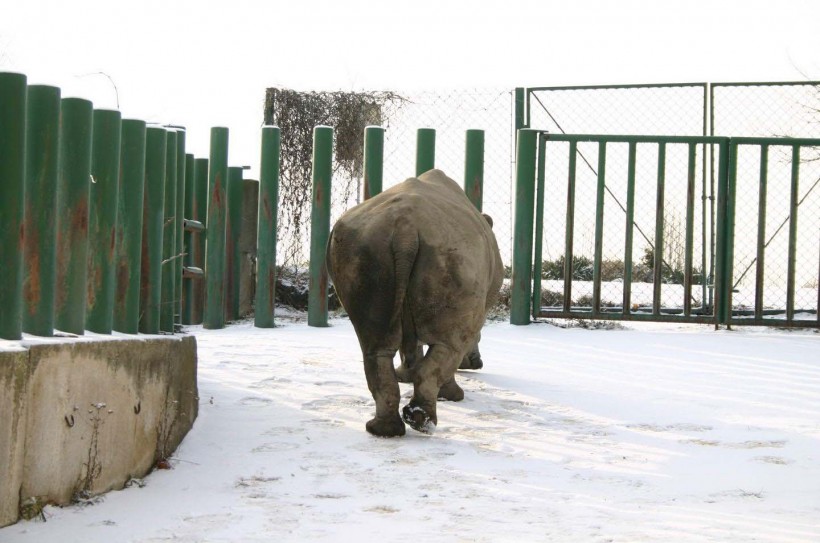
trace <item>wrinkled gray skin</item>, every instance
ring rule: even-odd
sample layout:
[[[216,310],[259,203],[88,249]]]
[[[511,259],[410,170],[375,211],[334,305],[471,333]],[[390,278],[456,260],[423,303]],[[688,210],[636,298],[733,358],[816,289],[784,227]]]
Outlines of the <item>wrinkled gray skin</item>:
[[[376,403],[376,416],[365,425],[370,433],[380,436],[399,436],[405,433],[405,421],[418,431],[432,432],[437,424],[436,404],[438,396],[461,399],[464,393],[455,382],[454,375],[462,361],[475,351],[487,311],[495,301],[503,278],[503,268],[496,240],[489,223],[475,208],[458,185],[440,171],[432,170],[417,178],[411,178],[351,209],[340,218],[332,230],[327,249],[327,265],[337,293],[353,324],[362,350],[367,383]],[[402,353],[401,377],[413,381],[414,392],[409,404],[399,413],[400,390],[393,360],[397,350]],[[422,356],[422,345],[429,347]]]

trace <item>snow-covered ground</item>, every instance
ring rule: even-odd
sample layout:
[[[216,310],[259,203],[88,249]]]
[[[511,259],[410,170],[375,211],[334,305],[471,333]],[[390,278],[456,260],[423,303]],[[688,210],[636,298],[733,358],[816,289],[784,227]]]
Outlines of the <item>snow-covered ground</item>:
[[[485,369],[458,374],[467,395],[462,403],[440,403],[438,431],[432,437],[411,431],[403,438],[379,439],[364,432],[375,407],[366,386],[357,343],[350,321],[332,318],[330,328],[310,328],[302,321],[282,319],[278,328],[264,331],[244,322],[215,332],[191,326],[199,344],[200,416],[174,457],[173,470],[154,472],[139,486],[108,494],[97,505],[45,509],[46,521],[25,521],[0,530],[1,542],[320,541],[579,541],[583,542],[684,541],[820,541],[820,333],[763,329],[716,331],[706,326],[631,324],[620,330],[591,330],[536,324],[520,328],[494,322],[485,327],[482,341]]]

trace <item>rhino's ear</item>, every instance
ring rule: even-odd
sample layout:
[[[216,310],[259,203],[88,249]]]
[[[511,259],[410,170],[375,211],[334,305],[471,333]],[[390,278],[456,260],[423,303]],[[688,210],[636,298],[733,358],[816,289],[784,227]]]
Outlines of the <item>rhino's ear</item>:
[[[484,218],[492,229],[494,222],[493,221],[492,217],[484,213],[482,213],[482,214]]]

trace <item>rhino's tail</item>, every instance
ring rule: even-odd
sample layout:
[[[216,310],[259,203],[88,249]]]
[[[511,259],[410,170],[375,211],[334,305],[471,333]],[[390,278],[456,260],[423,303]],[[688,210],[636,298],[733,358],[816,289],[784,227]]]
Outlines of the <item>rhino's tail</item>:
[[[419,241],[417,229],[406,220],[399,219],[396,224],[391,243],[391,247],[394,263],[395,285],[395,295],[390,329],[395,331],[395,327],[401,321],[408,287],[418,251]]]

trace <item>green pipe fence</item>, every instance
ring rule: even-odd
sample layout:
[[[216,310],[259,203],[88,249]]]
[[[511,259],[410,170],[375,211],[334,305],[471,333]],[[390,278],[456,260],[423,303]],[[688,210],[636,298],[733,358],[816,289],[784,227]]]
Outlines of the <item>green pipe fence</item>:
[[[227,321],[234,321],[239,318],[240,292],[240,245],[239,241],[241,230],[243,186],[243,167],[229,167],[228,172],[227,198],[226,235],[226,253],[225,264],[226,268],[225,281],[225,315]]]
[[[478,210],[482,212],[484,172],[484,158],[485,134],[483,130],[470,129],[466,131],[464,189],[468,197]]]
[[[184,217],[193,220],[194,214],[194,154],[186,153],[185,160]],[[187,325],[193,324],[193,312],[195,279],[186,277],[181,272],[182,282],[182,305],[180,322]],[[196,256],[193,244],[198,233],[184,227],[182,252],[185,256],[183,258],[183,270],[195,267],[194,260]]]
[[[429,128],[419,128],[417,131],[416,154],[416,171],[415,173],[417,177],[435,167],[435,147],[436,133],[435,129]]]
[[[0,324],[0,338],[16,340],[22,337],[22,295],[24,220],[26,120],[27,79],[24,74],[0,73],[0,263]]]
[[[369,126],[365,128],[364,139],[363,178],[364,176],[364,201],[382,192],[383,184],[384,158],[384,148],[385,128],[378,126]]]
[[[56,230],[60,104],[61,92],[59,88],[42,85],[28,86],[26,121],[25,255],[24,259],[23,298],[24,304],[22,325],[25,332],[40,336],[53,336],[56,270]]]
[[[139,332],[140,300],[140,276],[142,248],[143,214],[142,203],[144,199],[146,164],[146,123],[140,120],[124,119],[122,123],[120,171],[119,175],[120,187],[118,201],[118,217],[114,306],[113,311],[113,329],[121,333],[134,334]]]
[[[328,325],[328,279],[326,265],[326,248],[330,227],[330,205],[333,145],[333,128],[325,126],[316,126],[314,130],[313,165],[312,177],[313,185],[312,195],[310,269],[308,309],[308,325],[316,327],[324,327]]]
[[[93,115],[92,168],[91,174],[88,242],[91,248],[88,254],[88,279],[86,321],[85,328],[95,333],[110,334],[113,326],[113,314],[115,279],[116,243],[116,235],[120,166],[122,122],[120,112],[111,110],[94,110]]]
[[[82,335],[85,329],[87,285],[89,205],[91,177],[93,105],[90,101],[77,98],[63,98],[61,102],[61,116],[59,154],[58,222],[55,315],[55,328],[67,333]]]
[[[516,150],[516,197],[514,226],[515,238],[513,253],[510,323],[516,325],[530,324],[530,310],[533,239],[533,214],[537,134],[535,130],[523,129],[518,131]]]
[[[195,158],[194,163],[194,210],[191,218],[201,223],[207,230],[208,177],[209,171],[209,160],[205,158]],[[192,315],[192,324],[199,324],[203,322],[206,284],[205,280],[194,281],[194,289]],[[193,245],[194,266],[202,270],[205,270],[206,246],[206,232],[203,231],[195,234]]]
[[[165,210],[165,217],[163,227],[163,252],[161,290],[160,331],[173,333],[175,320],[176,280],[175,274],[177,257],[176,246],[177,231],[175,226],[177,209],[177,152],[178,148],[177,140],[179,133],[175,130],[169,130],[166,145]]]
[[[182,288],[183,282],[183,267],[185,256],[184,232],[183,227],[186,200],[185,196],[186,168],[187,161],[186,152],[186,132],[184,128],[177,127],[177,149],[176,154],[177,158],[176,187],[176,210],[174,214],[174,227],[175,245],[173,266],[174,292],[173,310],[175,323],[181,322],[183,292]]]
[[[160,312],[162,296],[161,288],[162,282],[163,230],[165,219],[165,187],[168,133],[165,129],[157,127],[148,127],[146,133],[146,149],[141,258],[140,303],[139,332],[158,335],[160,328]]]
[[[261,328],[274,328],[276,269],[276,252],[278,197],[281,139],[281,132],[278,126],[264,126],[262,130],[260,176],[258,207],[257,250],[257,263],[254,326]],[[368,177],[368,154],[365,150],[365,192],[367,195]],[[367,132],[364,140],[367,142]]]
[[[225,263],[226,193],[226,187],[228,176],[228,147],[229,133],[226,127],[213,127],[211,131],[208,185],[209,189],[206,233],[207,240],[206,251],[206,293],[203,326],[208,329],[216,329],[223,328],[225,323],[224,305],[225,293],[224,283]]]

